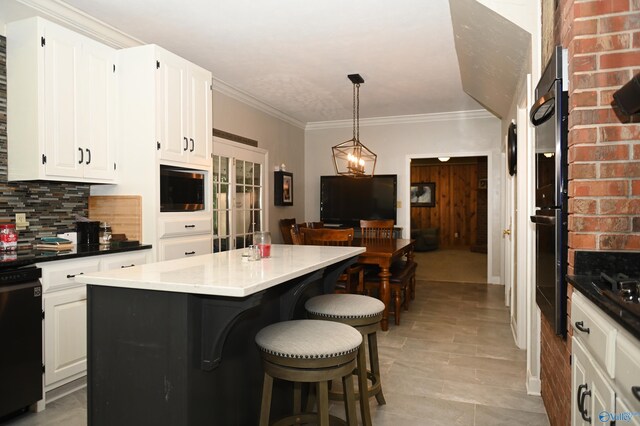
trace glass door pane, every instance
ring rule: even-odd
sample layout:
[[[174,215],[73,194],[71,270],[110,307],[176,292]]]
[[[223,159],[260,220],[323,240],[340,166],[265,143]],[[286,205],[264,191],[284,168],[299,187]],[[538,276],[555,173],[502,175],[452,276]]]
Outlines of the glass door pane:
[[[213,175],[214,210],[214,252],[247,247],[253,243],[253,233],[263,229],[265,216],[264,205],[265,194],[264,175],[265,153],[245,148],[233,143],[223,142],[214,137]]]

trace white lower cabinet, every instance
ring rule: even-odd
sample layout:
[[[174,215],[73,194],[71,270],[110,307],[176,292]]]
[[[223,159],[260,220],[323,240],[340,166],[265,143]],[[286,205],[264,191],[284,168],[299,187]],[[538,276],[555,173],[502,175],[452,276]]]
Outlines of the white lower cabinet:
[[[604,377],[604,372],[593,360],[579,340],[574,337],[572,343],[573,361],[572,372],[572,425],[610,424],[606,421],[601,423],[600,418],[608,418],[608,413],[615,413],[615,392],[612,387]]]
[[[161,261],[188,257],[211,253],[212,249],[212,235],[200,235],[202,236],[185,237],[181,237],[162,239],[159,242],[159,256]]]
[[[45,388],[57,382],[68,382],[85,374],[87,366],[86,347],[87,343],[86,334],[86,287],[82,287],[55,292],[44,297],[44,303],[45,317],[44,321],[45,371]]]
[[[44,324],[45,393],[87,375],[87,363],[86,285],[75,283],[74,276],[89,272],[102,271],[133,266],[146,263],[151,255],[151,250],[144,250],[124,253],[103,255],[84,258],[45,262],[36,265],[42,269]]]
[[[571,323],[573,328],[572,347],[572,421],[571,426],[625,424],[640,425],[640,399],[634,393],[634,389],[640,386],[640,343],[582,295],[574,291],[572,297]]]

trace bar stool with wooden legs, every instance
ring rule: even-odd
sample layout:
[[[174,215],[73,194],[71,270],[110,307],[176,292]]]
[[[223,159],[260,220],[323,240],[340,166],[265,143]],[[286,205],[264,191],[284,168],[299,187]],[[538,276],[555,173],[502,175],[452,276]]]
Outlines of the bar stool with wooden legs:
[[[255,339],[263,360],[264,378],[260,419],[260,426],[270,425],[270,414],[273,380],[275,378],[294,382],[294,414],[271,424],[279,426],[312,422],[322,426],[328,426],[330,419],[349,426],[357,426],[354,387],[352,375],[356,365],[356,356],[362,341],[362,335],[352,327],[344,324],[315,320],[292,320],[269,325],[258,332]],[[341,378],[345,390],[344,399],[347,422],[329,414],[328,382]],[[301,383],[317,383],[317,403],[318,409],[317,413],[302,412],[301,401]]]
[[[377,344],[377,333],[384,309],[384,304],[378,299],[367,296],[352,294],[326,294],[313,297],[304,304],[309,318],[336,322],[352,326],[362,334],[363,338],[358,353],[357,363],[358,391],[356,397],[360,402],[361,419],[364,425],[368,426],[372,424],[369,403],[369,398],[374,395],[379,405],[386,404],[382,390]],[[330,391],[330,399],[340,399],[342,396],[340,392]],[[367,341],[369,356],[369,371],[367,371],[365,340]]]

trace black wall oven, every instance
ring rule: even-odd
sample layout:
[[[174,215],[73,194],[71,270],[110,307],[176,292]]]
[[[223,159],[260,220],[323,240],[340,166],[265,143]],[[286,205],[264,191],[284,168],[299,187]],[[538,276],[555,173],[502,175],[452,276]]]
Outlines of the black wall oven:
[[[542,313],[550,323],[558,335],[566,335],[566,285],[565,281],[567,262],[567,181],[568,167],[567,163],[568,115],[568,94],[566,81],[562,77],[567,75],[566,60],[566,51],[557,46],[535,90],[536,101],[530,110],[530,119],[535,128],[536,214],[530,218],[536,225],[536,301]]]

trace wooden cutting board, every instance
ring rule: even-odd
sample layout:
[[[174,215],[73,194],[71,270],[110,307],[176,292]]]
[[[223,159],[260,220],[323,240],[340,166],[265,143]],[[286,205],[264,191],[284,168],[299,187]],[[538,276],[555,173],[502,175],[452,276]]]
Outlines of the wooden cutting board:
[[[90,219],[108,223],[111,226],[112,234],[125,234],[128,240],[136,240],[142,242],[142,203],[141,196],[134,195],[128,196],[89,196],[88,214]]]

